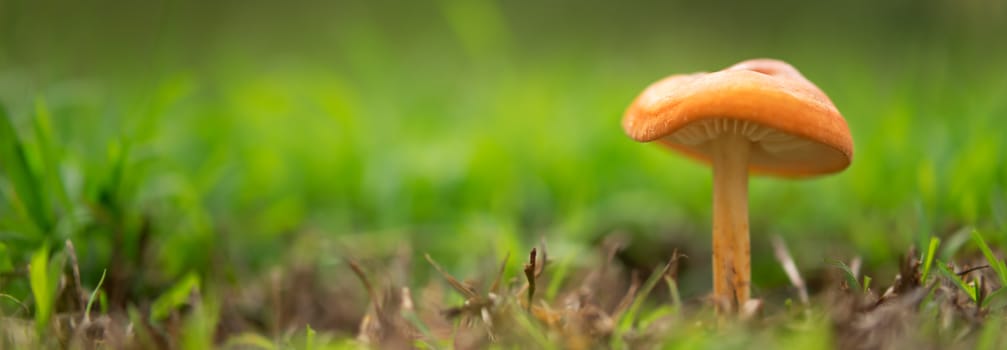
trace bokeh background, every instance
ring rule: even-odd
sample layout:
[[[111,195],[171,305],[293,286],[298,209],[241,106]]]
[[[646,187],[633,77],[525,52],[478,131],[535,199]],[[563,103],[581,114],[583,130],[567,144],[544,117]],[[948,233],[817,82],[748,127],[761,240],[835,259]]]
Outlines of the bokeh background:
[[[772,57],[791,62],[829,95],[847,119],[856,144],[853,165],[843,173],[811,180],[752,178],[750,196],[755,292],[787,285],[784,274],[772,257],[770,236],[782,235],[803,271],[826,269],[831,261],[861,257],[877,279],[890,280],[900,256],[932,235],[965,242],[958,232],[975,226],[995,245],[1007,240],[1007,2],[992,0],[920,0],[819,2],[427,0],[413,1],[44,1],[0,0],[0,99],[14,128],[3,128],[2,147],[25,150],[23,162],[8,152],[0,165],[0,253],[18,267],[43,243],[73,239],[85,281],[96,281],[113,262],[130,266],[116,276],[129,285],[122,298],[153,297],[191,272],[219,284],[236,284],[299,259],[338,269],[342,252],[381,256],[407,245],[415,257],[426,251],[461,276],[493,263],[509,252],[520,255],[545,236],[552,255],[569,263],[591,265],[589,252],[607,235],[618,234],[630,243],[619,257],[631,266],[653,267],[679,247],[691,257],[681,288],[695,297],[709,290],[711,180],[709,169],[653,145],[635,143],[621,132],[621,112],[645,85],[672,73],[717,70],[747,58]],[[12,295],[28,295],[26,283],[14,280],[4,287]],[[416,263],[411,281],[426,280],[430,268]]]

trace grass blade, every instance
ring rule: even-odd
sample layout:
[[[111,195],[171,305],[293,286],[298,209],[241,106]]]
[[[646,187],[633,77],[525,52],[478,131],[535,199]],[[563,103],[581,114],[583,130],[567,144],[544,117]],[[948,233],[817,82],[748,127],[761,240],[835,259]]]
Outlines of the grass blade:
[[[315,349],[315,343],[316,331],[311,328],[310,324],[306,325],[305,346],[305,350],[311,350]]]
[[[946,264],[938,260],[938,264],[937,266],[938,270],[942,275],[951,280],[954,284],[968,295],[974,303],[977,299],[975,288],[971,285],[967,284],[956,274],[947,269]]]
[[[435,261],[432,258],[429,254],[425,254],[424,256],[429,263],[456,291],[465,296],[466,299],[472,299],[480,297],[476,291],[462,283],[448,273]]]
[[[33,126],[42,168],[40,181],[44,182],[44,187],[53,193],[66,214],[73,211],[72,204],[61,175],[60,166],[61,155],[60,153],[61,147],[53,136],[51,116],[45,100],[40,97],[35,100],[35,112],[33,120]],[[65,217],[72,219],[72,214]]]
[[[853,272],[848,265],[841,261],[837,261],[831,264],[838,268],[843,272],[844,278],[849,288],[855,290],[864,290]]]
[[[980,248],[985,257],[988,261],[989,265],[994,269],[1000,279],[1001,285],[1007,285],[1007,267],[1003,261],[997,259],[990,248],[977,230],[973,230],[972,235],[973,239]]]
[[[0,273],[8,273],[14,271],[14,267],[12,262],[11,253],[6,244],[0,241]]]
[[[194,273],[190,273],[154,301],[151,306],[150,317],[152,321],[160,320],[165,318],[174,310],[188,302],[192,292],[199,290],[199,286],[200,282],[198,276]]]
[[[984,298],[982,307],[987,308],[992,312],[997,311],[1007,306],[1007,287],[1001,287]]]
[[[9,201],[15,204],[15,208],[22,208],[25,219],[33,224],[39,232],[48,232],[51,226],[42,191],[42,187],[29,164],[25,146],[18,136],[13,124],[4,106],[0,105],[0,169],[10,182],[12,193],[7,193]]]
[[[41,335],[48,325],[53,309],[53,291],[48,274],[49,252],[49,248],[48,244],[44,244],[31,257],[29,268],[29,281],[33,296],[35,300],[35,322],[37,334]]]
[[[933,262],[937,251],[937,249],[940,243],[940,239],[932,236],[925,256],[924,257],[924,264],[921,275],[921,283],[925,285]]]
[[[673,279],[669,276],[664,276],[664,280],[669,289],[670,296],[673,306],[677,310],[681,310],[682,302],[679,290],[677,285],[677,281]]]
[[[103,272],[97,285],[91,294],[85,308],[85,320],[90,320],[90,312],[92,308],[93,303],[98,295],[103,283],[106,276],[107,270],[103,270]]]
[[[528,313],[516,312],[513,319],[519,328],[525,331],[525,333],[535,346],[532,348],[543,349],[555,349],[556,347],[549,339],[539,324],[533,323],[531,319],[528,318]]]
[[[224,348],[229,349],[250,349],[273,350],[279,349],[274,343],[274,342],[262,335],[251,332],[245,332],[228,338],[224,344]],[[307,345],[304,349],[313,349],[312,345]]]
[[[551,279],[549,279],[549,283],[546,289],[545,300],[554,300],[565,280],[570,267],[573,255],[570,255],[560,261],[555,268],[552,269]]]
[[[998,349],[1002,347],[1004,344],[998,341],[1002,336],[1003,330],[1002,326],[1003,318],[997,317],[990,317],[988,321],[983,326],[974,349],[981,350],[987,350]]]
[[[651,275],[644,283],[637,294],[634,297],[634,299],[630,307],[620,320],[618,320],[620,327],[623,331],[627,331],[634,325],[637,320],[637,314],[640,308],[652,290],[666,273],[673,262],[669,262],[668,264],[660,268],[655,269]]]

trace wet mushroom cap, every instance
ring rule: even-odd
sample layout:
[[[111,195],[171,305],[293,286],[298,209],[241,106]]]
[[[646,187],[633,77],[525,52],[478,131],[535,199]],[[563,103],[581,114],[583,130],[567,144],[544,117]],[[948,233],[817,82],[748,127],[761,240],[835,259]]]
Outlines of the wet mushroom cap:
[[[634,139],[642,142],[655,141],[709,164],[712,143],[720,134],[728,132],[743,134],[752,142],[749,164],[751,172],[786,177],[804,177],[838,172],[849,166],[853,153],[852,139],[847,124],[834,105],[820,89],[801,75],[795,68],[781,61],[766,59],[745,61],[718,72],[670,76],[651,85],[640,94],[627,110],[622,122],[625,132]]]

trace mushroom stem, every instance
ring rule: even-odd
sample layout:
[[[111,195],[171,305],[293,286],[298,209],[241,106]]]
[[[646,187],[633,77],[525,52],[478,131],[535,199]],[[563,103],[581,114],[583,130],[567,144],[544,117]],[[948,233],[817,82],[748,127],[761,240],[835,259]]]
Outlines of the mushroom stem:
[[[749,299],[750,273],[750,253],[748,211],[748,166],[751,143],[744,135],[727,132],[712,141],[712,166],[714,178],[713,189],[713,263],[714,299],[718,307],[726,307],[726,311],[738,310]]]

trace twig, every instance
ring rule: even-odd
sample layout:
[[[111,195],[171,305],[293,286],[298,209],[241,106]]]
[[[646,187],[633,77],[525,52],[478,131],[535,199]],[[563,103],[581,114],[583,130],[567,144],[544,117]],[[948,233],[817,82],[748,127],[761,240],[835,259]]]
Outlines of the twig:
[[[631,284],[627,292],[621,300],[615,309],[612,313],[612,319],[619,319],[624,311],[625,312],[632,303],[640,286],[640,279],[638,271],[634,270],[631,275]]]
[[[540,240],[540,245],[541,257],[539,266],[535,273],[535,277],[538,278],[542,275],[545,269],[548,262],[548,254],[547,252],[545,239],[543,236]]]
[[[612,236],[607,237],[603,243],[603,247],[607,245],[608,250],[606,252],[606,263],[602,265],[600,274],[595,282],[599,282],[604,280],[607,275],[609,267],[612,263],[616,255],[623,247],[625,243]]]
[[[534,278],[528,278],[527,273],[528,273],[527,264],[525,265],[526,283],[519,288],[515,294],[516,295],[524,294],[528,289],[532,287],[534,280],[540,278],[544,272],[547,262],[548,264],[546,247],[544,237],[540,243],[541,258],[536,258],[531,262],[537,267],[533,267],[531,271],[534,271]],[[594,277],[594,272],[585,279],[585,284]],[[534,247],[531,253],[533,255],[538,254]],[[529,308],[531,303],[531,299],[529,299]]]
[[[664,275],[674,280],[677,280],[678,271],[679,267],[679,261],[684,258],[684,259],[688,259],[688,256],[679,252],[676,247],[673,251],[672,256],[667,264],[664,269]]]
[[[78,261],[74,246],[69,238],[65,242],[65,247],[71,263],[71,270],[73,275],[73,279],[75,295],[75,302],[80,306],[82,314],[85,310],[85,306],[87,298],[82,286]]]
[[[800,301],[805,305],[809,305],[809,297],[805,283],[800,274],[793,259],[789,253],[787,247],[781,237],[777,235],[772,237],[772,242],[777,260],[782,264],[783,268],[791,283],[797,288]]]
[[[375,310],[376,315],[382,315],[380,304],[378,301],[378,297],[362,268],[361,268],[357,262],[347,257],[345,260],[351,268],[355,274],[364,286],[370,298]]]
[[[960,272],[956,273],[958,276],[962,276],[966,275],[971,272],[987,268],[988,268],[992,267],[988,265],[981,265],[983,266],[978,266],[967,269]]]
[[[524,265],[524,272],[525,276],[528,281],[528,302],[526,307],[530,312],[533,301],[534,294],[536,289],[536,259],[537,252],[536,248],[532,248],[532,249],[529,255],[529,263]]]

